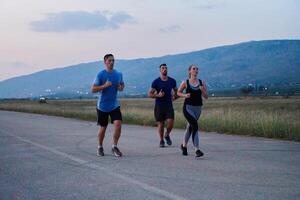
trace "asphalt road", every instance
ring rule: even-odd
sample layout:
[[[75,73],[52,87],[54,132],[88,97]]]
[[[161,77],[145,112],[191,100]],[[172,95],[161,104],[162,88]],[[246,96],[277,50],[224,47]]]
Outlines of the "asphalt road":
[[[200,133],[200,140],[201,149],[206,154],[203,158],[195,159],[191,144],[188,150],[190,155],[186,157],[182,156],[179,148],[183,134],[183,130],[176,130],[172,131],[173,146],[162,149],[158,147],[159,143],[156,128],[127,125],[123,125],[122,135],[119,146],[124,155],[122,158],[115,158],[110,151],[112,134],[110,125],[106,135],[104,148],[106,155],[102,157],[96,157],[96,151],[97,143],[96,136],[98,128],[96,123],[64,118],[4,111],[0,111],[0,200],[27,199],[62,199],[66,200],[101,199],[139,199],[183,199],[206,200],[212,199],[229,200],[258,200],[262,199],[279,200],[300,199],[300,143],[251,137],[225,135],[212,133]]]

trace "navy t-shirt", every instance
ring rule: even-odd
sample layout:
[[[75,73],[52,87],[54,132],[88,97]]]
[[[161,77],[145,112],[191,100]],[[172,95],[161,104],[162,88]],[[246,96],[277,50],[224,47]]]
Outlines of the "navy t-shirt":
[[[160,98],[156,98],[156,102],[155,100],[156,105],[161,106],[166,106],[171,105],[172,107],[172,89],[175,89],[176,87],[176,82],[174,78],[168,77],[169,78],[165,81],[160,79],[162,78],[159,77],[153,81],[151,87],[151,88],[155,89],[158,94],[161,90],[166,94],[164,96]]]

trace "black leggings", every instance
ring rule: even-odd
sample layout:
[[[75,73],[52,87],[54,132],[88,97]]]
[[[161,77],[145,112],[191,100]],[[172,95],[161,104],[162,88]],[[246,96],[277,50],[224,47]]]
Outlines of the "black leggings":
[[[191,135],[192,135],[192,138],[193,144],[196,149],[199,148],[199,144],[198,127],[198,118],[196,118],[189,113],[186,108],[186,105],[184,105],[183,109],[183,113],[185,117],[189,124],[187,128],[186,133],[184,139],[185,143],[187,144],[188,141]],[[200,118],[200,113],[199,116]],[[201,111],[200,112],[201,114]]]

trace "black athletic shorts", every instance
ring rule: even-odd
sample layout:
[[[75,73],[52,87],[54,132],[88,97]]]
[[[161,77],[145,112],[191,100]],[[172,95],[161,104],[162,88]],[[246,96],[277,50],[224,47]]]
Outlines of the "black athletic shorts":
[[[108,124],[108,118],[110,115],[111,121],[112,124],[115,120],[122,120],[122,115],[120,109],[120,107],[118,107],[110,112],[104,112],[98,109],[97,110],[97,124],[101,126],[106,127]]]
[[[172,106],[163,106],[155,105],[154,112],[155,120],[158,122],[165,121],[167,119],[174,119],[174,110]]]

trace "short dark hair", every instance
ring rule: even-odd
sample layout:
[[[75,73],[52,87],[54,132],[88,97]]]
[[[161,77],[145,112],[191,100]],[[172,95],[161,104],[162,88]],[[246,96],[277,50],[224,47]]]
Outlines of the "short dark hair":
[[[104,57],[104,61],[105,61],[110,57],[112,57],[110,56],[114,57],[113,54],[106,54]]]
[[[167,66],[167,64],[163,63],[158,67],[161,68],[163,66]]]

